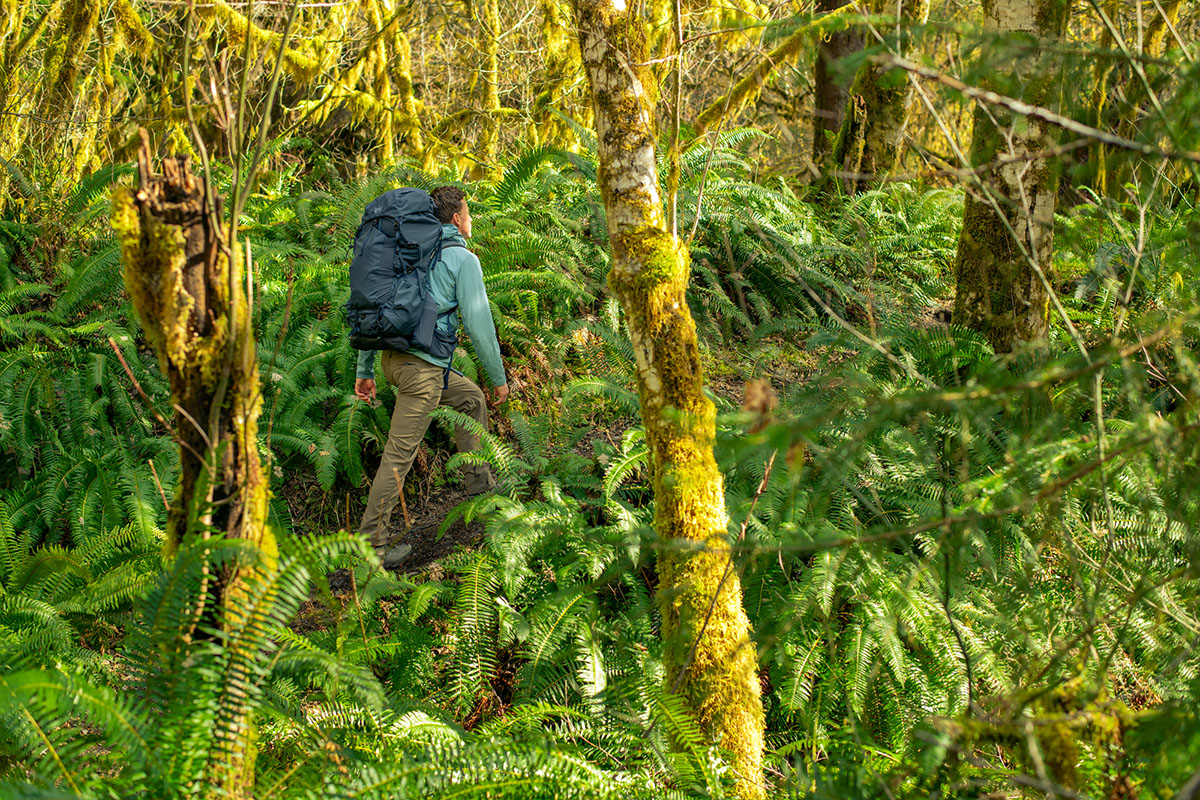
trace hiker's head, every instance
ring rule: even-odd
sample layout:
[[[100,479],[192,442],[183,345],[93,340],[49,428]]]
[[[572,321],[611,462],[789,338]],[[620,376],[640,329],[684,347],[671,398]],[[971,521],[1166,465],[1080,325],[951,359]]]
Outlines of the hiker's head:
[[[438,219],[444,224],[453,224],[466,239],[471,237],[472,220],[466,198],[466,194],[461,188],[454,186],[443,186],[434,189],[431,193]]]

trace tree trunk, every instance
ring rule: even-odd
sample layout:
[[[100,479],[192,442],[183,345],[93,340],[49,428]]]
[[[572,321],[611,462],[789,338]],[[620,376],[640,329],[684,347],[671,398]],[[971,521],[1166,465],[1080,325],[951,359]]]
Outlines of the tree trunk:
[[[849,194],[869,188],[881,181],[894,169],[899,159],[900,147],[908,118],[913,89],[905,75],[867,61],[859,70],[849,93],[841,125],[833,152],[834,168],[842,172],[842,188]],[[929,0],[875,0],[871,7],[874,14],[885,14],[900,6],[897,20],[902,35],[895,45],[900,54],[906,53],[909,37],[908,26],[925,24],[929,10]]]
[[[704,394],[697,338],[685,295],[690,272],[687,248],[667,231],[656,171],[654,117],[645,89],[646,33],[644,21],[612,0],[574,0],[581,54],[591,83],[599,151],[599,179],[613,251],[608,284],[624,308],[636,358],[640,401],[651,457],[656,508],[655,523],[660,543],[658,601],[662,614],[667,690],[675,690],[688,701],[703,729],[734,755],[738,792],[744,798],[762,798],[763,713],[755,652],[736,569],[725,572],[730,556],[722,478],[712,452],[715,433],[714,407]]]
[[[578,46],[570,32],[570,9],[560,0],[541,0],[542,20],[542,39],[544,50],[544,73],[534,87],[533,116],[535,125],[534,146],[547,142],[563,147],[569,147],[576,138],[574,131],[550,111],[562,102],[563,88],[570,85],[581,68]]]
[[[18,108],[16,97],[26,73],[21,67],[22,58],[38,41],[48,26],[50,14],[43,14],[24,31],[24,23],[31,4],[29,0],[14,0],[3,8],[4,15],[0,17],[0,109]],[[27,128],[26,117],[18,114],[0,114],[0,158],[11,162],[20,151],[25,141]],[[8,198],[11,175],[8,169],[0,169],[0,198]]]
[[[379,158],[381,163],[390,165],[395,159],[395,145],[396,123],[391,80],[389,72],[389,55],[387,45],[387,35],[383,28],[385,15],[378,2],[371,2],[367,4],[369,23],[379,33],[372,47],[370,87],[374,99],[378,105],[376,125],[379,144]]]
[[[954,320],[986,335],[997,353],[1010,352],[1019,344],[1043,339],[1047,334],[1053,224],[1058,184],[1058,163],[1035,155],[1054,146],[1054,130],[1041,121],[1017,117],[1002,108],[976,105],[970,162],[978,168],[1004,158],[1005,162],[983,171],[984,188],[968,193],[956,261],[957,284]],[[992,69],[983,87],[1008,94],[1024,88],[1023,101],[1041,107],[1057,108],[1061,92],[1057,59],[1051,47],[1065,32],[1070,0],[984,0],[985,29],[997,35],[999,44],[1016,39],[1020,46],[998,53],[983,52]]]
[[[164,159],[162,176],[152,174],[146,132],[139,156],[139,183],[137,189],[118,188],[113,194],[112,223],[121,245],[126,287],[171,388],[175,434],[180,446],[180,476],[168,517],[167,546],[170,551],[190,537],[205,536],[212,530],[257,544],[269,564],[277,555],[274,536],[267,524],[268,481],[258,456],[257,428],[261,402],[255,343],[243,270],[236,247],[232,251],[221,229],[218,210],[209,206],[203,182],[191,173],[188,157]],[[240,739],[222,746],[219,772],[207,779],[233,799],[247,797],[253,782],[254,727],[248,719],[239,727]],[[206,595],[220,624],[228,628],[240,622],[238,574],[215,575]]]
[[[478,150],[480,160],[470,170],[471,177],[476,180],[501,171],[497,162],[499,139],[500,105],[498,84],[499,74],[499,58],[498,49],[500,26],[498,0],[482,0],[482,18],[480,22],[480,32],[479,49],[483,56],[480,78],[482,91],[482,126]]]
[[[43,67],[45,80],[41,85],[42,91],[38,114],[47,122],[57,121],[70,114],[75,96],[76,81],[81,67],[83,52],[93,38],[101,4],[90,0],[73,0],[64,7],[57,27],[47,46]]]
[[[406,34],[398,28],[391,37],[396,56],[393,77],[399,110],[399,123],[396,128],[402,150],[419,159],[423,155],[424,144],[413,85],[411,66],[411,45]]]
[[[813,137],[812,155],[814,163],[821,164],[831,148],[831,136],[836,134],[841,127],[851,82],[838,74],[836,64],[843,59],[861,50],[865,40],[860,28],[832,32],[818,41],[818,51],[814,66]],[[851,0],[818,0],[817,12],[833,11],[849,4]]]

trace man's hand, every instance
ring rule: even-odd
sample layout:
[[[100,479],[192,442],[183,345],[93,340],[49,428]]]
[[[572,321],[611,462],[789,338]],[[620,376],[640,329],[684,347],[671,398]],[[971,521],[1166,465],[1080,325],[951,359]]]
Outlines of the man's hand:
[[[376,384],[374,379],[356,379],[355,384],[355,394],[359,399],[369,403],[375,399],[376,393]]]
[[[504,403],[507,399],[509,395],[509,385],[507,384],[492,388],[488,393],[493,405],[498,405]]]

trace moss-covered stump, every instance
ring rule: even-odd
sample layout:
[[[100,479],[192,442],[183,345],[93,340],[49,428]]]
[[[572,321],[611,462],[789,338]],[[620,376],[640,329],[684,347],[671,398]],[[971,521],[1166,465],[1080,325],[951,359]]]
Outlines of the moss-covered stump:
[[[144,141],[139,160],[139,187],[116,190],[112,200],[112,222],[122,249],[125,284],[171,388],[176,438],[180,446],[180,477],[168,518],[168,547],[174,548],[187,536],[200,531],[220,530],[232,537],[253,540],[273,556],[274,539],[266,524],[268,482],[261,466],[257,445],[257,426],[261,403],[255,346],[240,259],[223,238],[216,209],[209,208],[202,182],[191,171],[188,158],[165,158],[162,176],[151,173],[148,147]]]
[[[180,447],[180,476],[168,517],[167,547],[170,551],[191,537],[208,537],[213,530],[255,543],[268,563],[277,556],[274,536],[267,524],[267,480],[258,454],[257,427],[261,404],[255,343],[239,252],[223,237],[218,214],[203,183],[191,171],[188,158],[165,158],[162,176],[151,171],[148,138],[142,131],[138,188],[114,191],[111,221],[121,243],[126,287],[171,388],[175,435]],[[254,781],[255,727],[248,708],[231,711],[234,717],[227,729],[238,732],[220,743],[220,753],[206,782],[234,800],[251,796]],[[231,569],[204,582],[197,599],[196,621],[232,630],[244,623],[245,572]],[[193,632],[181,632],[180,647],[183,653],[193,640]]]
[[[1047,335],[1054,215],[1058,189],[1057,160],[1044,155],[1055,146],[1054,130],[1040,120],[1017,118],[1004,108],[979,104],[975,109],[971,159],[983,180],[968,193],[956,261],[955,322],[975,329],[987,337],[996,352],[1009,352],[1021,344],[1041,340]],[[1064,0],[989,0],[984,3],[985,28],[994,35],[989,62],[995,66],[982,86],[1036,106],[1055,108],[1062,91],[1059,63],[1052,44],[1064,35],[1070,4]]]
[[[648,91],[646,22],[629,6],[608,0],[574,0],[581,54],[591,83],[600,162],[599,181],[613,248],[609,284],[624,309],[636,358],[640,401],[651,457],[659,550],[658,602],[662,611],[667,687],[687,700],[704,731],[733,755],[739,795],[744,798],[763,798],[763,713],[755,650],[736,569],[731,570],[722,478],[713,455],[715,409],[705,395],[695,326],[685,298],[690,265],[686,247],[667,232],[655,163],[654,115]]]

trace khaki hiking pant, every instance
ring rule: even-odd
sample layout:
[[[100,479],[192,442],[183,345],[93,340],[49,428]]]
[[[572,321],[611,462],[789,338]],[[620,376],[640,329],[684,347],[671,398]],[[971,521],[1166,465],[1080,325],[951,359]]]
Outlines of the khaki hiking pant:
[[[396,390],[396,402],[380,466],[373,481],[359,531],[376,547],[384,545],[388,522],[399,501],[404,481],[430,422],[430,413],[439,405],[446,405],[474,419],[486,430],[488,426],[488,413],[483,392],[474,382],[452,371],[446,380],[446,370],[412,355],[385,350],[382,355],[382,371]],[[463,468],[466,492],[479,495],[495,486],[490,470],[485,466],[468,466]],[[454,432],[455,445],[460,453],[478,449],[480,438],[457,426]]]

